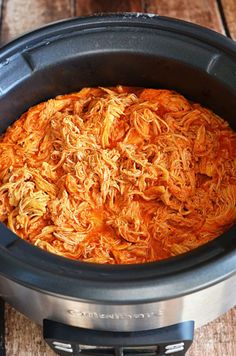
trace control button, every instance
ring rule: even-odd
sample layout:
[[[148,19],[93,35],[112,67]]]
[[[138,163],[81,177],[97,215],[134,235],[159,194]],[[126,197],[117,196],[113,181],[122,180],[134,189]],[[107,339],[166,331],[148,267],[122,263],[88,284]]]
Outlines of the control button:
[[[70,353],[74,352],[73,351],[72,348],[70,348],[59,346],[55,346],[54,345],[55,349]]]
[[[184,347],[178,347],[180,348],[170,349],[165,351],[165,353],[166,355],[176,353],[184,350]]]
[[[184,347],[184,342],[180,342],[182,343],[172,344],[165,346],[166,351],[167,350],[171,349],[171,350],[175,348]]]
[[[71,344],[61,342],[57,341],[53,341],[52,343],[54,346],[58,346],[66,348],[71,348],[72,347]]]

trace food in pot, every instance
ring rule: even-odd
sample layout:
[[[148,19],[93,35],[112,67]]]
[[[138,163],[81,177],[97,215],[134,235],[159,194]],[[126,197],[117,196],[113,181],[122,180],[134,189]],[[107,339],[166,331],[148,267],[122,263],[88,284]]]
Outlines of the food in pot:
[[[90,262],[114,264],[142,263],[159,260],[187,252],[219,236],[236,222],[236,134],[222,118],[198,104],[192,103],[174,91],[117,86],[113,88],[84,88],[80,92],[60,96],[32,107],[15,122],[0,139],[0,220],[21,238],[45,250],[68,258]]]

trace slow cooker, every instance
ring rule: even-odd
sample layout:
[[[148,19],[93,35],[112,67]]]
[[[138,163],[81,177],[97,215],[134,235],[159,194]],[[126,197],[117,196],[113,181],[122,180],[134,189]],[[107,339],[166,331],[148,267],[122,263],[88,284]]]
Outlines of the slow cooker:
[[[20,239],[1,223],[0,228],[0,295],[18,310],[36,322],[44,325],[44,338],[57,353],[65,355],[183,355],[191,344],[195,327],[199,327],[233,307],[236,302],[236,225],[217,239],[191,252],[158,262],[139,265],[98,265],[69,260],[43,251]],[[4,132],[13,121],[32,105],[60,94],[76,91],[85,86],[109,86],[119,84],[135,86],[174,89],[188,98],[212,109],[227,120],[232,128],[236,130],[236,45],[230,40],[214,32],[186,22],[147,14],[131,14],[127,13],[73,19],[56,23],[27,34],[2,48],[0,52],[0,133]]]

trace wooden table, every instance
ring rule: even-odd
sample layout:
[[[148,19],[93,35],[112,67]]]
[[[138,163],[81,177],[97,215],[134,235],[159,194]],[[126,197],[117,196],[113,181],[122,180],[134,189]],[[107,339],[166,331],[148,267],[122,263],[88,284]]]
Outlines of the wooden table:
[[[170,16],[197,23],[215,30],[236,40],[236,0],[0,0],[0,14],[1,28],[0,39],[2,44],[23,33],[33,29],[49,22],[69,17],[85,15],[101,12],[132,11],[139,12],[148,12],[157,13],[161,15]],[[5,344],[7,356],[52,356],[54,354],[45,343],[42,337],[42,328],[34,323],[27,319],[8,305],[5,305]],[[197,330],[195,336],[194,342],[187,356],[236,356],[236,307],[213,322]],[[1,347],[1,335],[0,337],[0,349]]]

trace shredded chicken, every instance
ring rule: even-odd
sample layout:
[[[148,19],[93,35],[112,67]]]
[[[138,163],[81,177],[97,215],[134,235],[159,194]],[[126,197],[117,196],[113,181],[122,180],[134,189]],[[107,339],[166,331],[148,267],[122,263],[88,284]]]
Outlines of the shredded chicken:
[[[79,92],[61,96],[33,107],[11,126],[0,139],[0,220],[21,238],[45,250],[68,258],[90,262],[114,264],[143,263],[163,259],[189,251],[217,237],[236,222],[236,135],[226,122],[211,111],[197,104],[193,104],[176,92],[165,90],[147,89],[118,86],[114,88],[84,88]]]

